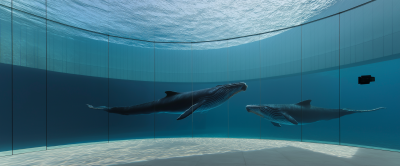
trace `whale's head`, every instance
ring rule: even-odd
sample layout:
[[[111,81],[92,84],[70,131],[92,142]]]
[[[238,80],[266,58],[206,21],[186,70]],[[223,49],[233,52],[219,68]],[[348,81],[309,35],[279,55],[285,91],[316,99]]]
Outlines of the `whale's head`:
[[[230,89],[235,90],[239,92],[242,91],[246,91],[248,86],[247,84],[243,82],[238,82],[240,83],[235,83],[227,84],[227,87],[232,88]]]
[[[260,109],[260,106],[256,105],[247,105],[246,108],[247,112],[256,114],[257,115],[263,118],[264,118],[264,116]]]
[[[219,85],[215,87],[214,91],[211,93],[221,93],[226,94],[228,98],[229,98],[242,91],[246,91],[248,86],[247,85],[247,84],[243,82],[238,82],[240,83],[232,83],[223,85]]]

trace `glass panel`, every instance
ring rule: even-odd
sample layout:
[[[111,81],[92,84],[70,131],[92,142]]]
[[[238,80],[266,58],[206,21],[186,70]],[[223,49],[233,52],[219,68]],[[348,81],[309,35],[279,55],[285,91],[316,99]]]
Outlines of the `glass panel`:
[[[167,96],[165,91],[172,91],[182,93],[188,93],[180,100],[176,102],[173,100],[166,101],[165,105],[156,106],[155,123],[155,138],[168,137],[192,137],[192,116],[189,116],[181,120],[177,120],[183,112],[185,110],[190,108],[192,104],[191,91],[193,90],[191,81],[192,77],[191,69],[192,70],[191,44],[175,44],[167,43],[169,44],[155,43],[155,99],[156,101]]]
[[[383,52],[384,56],[392,55],[393,53],[393,11],[393,0],[389,0],[387,1],[383,1],[383,7],[382,7],[384,11],[383,16],[383,21],[384,27],[383,31],[384,39],[383,44],[384,50]]]
[[[20,12],[14,10],[13,19],[13,92],[13,154],[23,153],[33,151],[46,150],[46,66],[46,27],[45,20]]]
[[[373,10],[372,8],[373,13],[373,17],[371,18],[373,23],[372,30],[373,28],[373,33],[372,31],[373,37],[373,43],[372,41],[373,47],[373,58],[380,58],[384,56],[384,46],[383,48],[384,40],[384,20],[385,20],[383,16],[384,16],[384,11],[383,9],[384,5],[384,1],[376,1],[369,4],[369,6],[373,6]]]
[[[371,12],[373,9],[373,3],[372,5],[370,4],[371,5],[366,5],[362,7],[363,11],[363,42],[364,48],[363,46],[364,51],[364,55],[362,55],[364,61],[367,60],[373,59],[374,58],[373,51],[373,13]],[[349,62],[345,61],[340,65],[344,65],[348,63]]]
[[[5,6],[10,7],[11,5],[11,0],[2,0],[1,2],[0,0],[0,4]]]
[[[11,12],[8,8],[0,6],[0,14],[1,12],[0,19],[0,44],[1,42],[0,48],[1,46],[0,55],[0,63],[7,64],[11,64],[12,62],[12,57],[11,46],[12,48],[11,41]]]
[[[302,108],[302,141],[320,142],[338,144],[339,142],[339,66],[339,54],[338,50],[339,46],[339,16],[335,16],[323,20],[302,26],[302,101],[311,100],[311,104],[305,102]]]
[[[14,9],[20,10],[37,16],[44,17],[45,19],[46,15],[46,1],[48,0],[28,0],[30,1],[22,0],[12,0],[13,4],[12,4]]]
[[[246,105],[255,104],[260,104],[260,47],[259,36],[237,39],[240,43],[244,40],[249,43],[235,46],[233,42],[229,40],[229,45],[232,45],[228,49],[228,71],[229,69],[228,79],[230,83],[245,82],[249,88],[244,92],[240,92],[228,100],[229,108],[229,137],[238,138],[260,138],[260,123],[261,117],[247,112],[246,109]]]
[[[227,72],[227,57],[228,49],[226,48],[227,44],[226,40],[221,42],[214,42],[211,44],[216,45],[225,46],[225,48],[207,49],[210,43],[204,43],[192,44],[193,64],[193,89],[194,91],[206,89],[210,88],[214,88],[218,85],[224,85],[228,83],[227,80],[228,73]],[[226,101],[217,107],[204,112],[196,111],[193,115],[193,137],[228,137],[228,102]]]
[[[48,21],[48,56],[47,60],[48,72],[47,86],[48,116],[48,148],[54,148],[58,145],[82,143],[89,142],[108,141],[108,113],[104,111],[93,109],[89,109],[86,104],[90,104],[94,106],[100,106],[107,105],[108,101],[108,74],[107,70],[108,62],[108,49],[107,36],[103,36],[74,29],[56,24]]]
[[[359,29],[365,26],[372,26],[374,39],[372,45],[374,59],[367,61],[370,56],[361,52],[364,50],[357,50],[356,53],[363,62],[356,64],[341,63],[340,80],[340,87],[341,117],[341,136],[341,144],[345,145],[365,147],[400,151],[400,145],[398,141],[400,137],[400,124],[396,119],[400,114],[397,110],[400,91],[398,87],[400,62],[399,55],[394,52],[398,46],[394,45],[396,37],[396,23],[395,19],[397,10],[392,9],[400,6],[400,2],[389,0],[387,1],[378,1],[371,3],[369,7],[362,10],[357,9],[341,15],[341,31],[351,32],[349,33],[341,33],[341,43],[359,41],[363,41],[361,45],[369,42],[362,40],[364,36],[360,35],[354,35],[354,33],[358,34]],[[375,23],[372,25],[354,25],[350,26],[349,18],[354,19],[361,19],[359,17],[368,13],[373,13],[375,17],[366,19],[370,19]],[[364,75],[371,75],[376,81],[365,84],[359,84],[358,80],[361,79],[371,80]],[[349,54],[341,54],[341,59],[348,59]],[[348,47],[341,45],[341,52]],[[354,36],[354,38],[344,38],[348,35]]]
[[[9,9],[1,6],[0,9],[0,79],[1,77],[0,86],[0,105],[2,106],[0,110],[0,156],[8,155],[12,155],[12,69],[11,62],[12,64],[11,56],[12,58],[11,43],[11,13]]]
[[[117,38],[110,37],[110,44],[109,67],[110,76],[109,103],[110,107],[127,107],[152,102],[154,98],[154,44]],[[154,138],[154,113],[148,111],[147,114],[132,115],[110,114],[110,121],[109,125],[110,129],[110,140],[116,140],[140,138]]]
[[[400,6],[400,1],[394,0],[391,2],[393,3],[392,7],[393,15],[393,35],[393,54],[400,54],[400,10],[395,10],[398,9]]]
[[[98,0],[92,0],[88,1],[84,0],[73,1],[57,0],[47,0],[47,19],[68,25],[88,30],[105,34],[110,34],[108,30],[117,27],[115,31],[128,31],[128,27],[122,26],[126,24],[125,22],[138,21],[134,19],[139,17],[133,15],[135,10],[124,8],[119,8],[119,5],[112,1]],[[127,10],[130,11],[130,14],[125,17],[118,20],[123,22],[113,21],[115,19],[117,19],[119,12]],[[136,1],[126,1],[121,3],[121,7],[131,6],[129,4],[134,2],[138,5]],[[129,26],[129,29],[132,34],[140,34],[140,31],[135,31],[137,27]],[[146,17],[141,16],[142,19],[145,19]],[[122,36],[124,37],[131,37],[129,36]],[[117,34],[116,36],[121,36]],[[118,12],[118,14],[114,13]],[[116,17],[109,17],[114,16]]]
[[[277,108],[286,106],[289,104],[294,104],[301,101],[301,27],[297,27],[286,31],[262,35],[264,39],[260,42],[261,56],[261,104],[271,107],[275,107]],[[272,122],[276,123],[280,121],[278,117],[267,116],[269,114],[263,114],[264,117],[261,121],[262,138],[267,139],[279,139],[301,141],[301,124],[302,118],[300,109],[290,111],[285,109],[289,115],[295,119],[298,124],[291,123],[287,121],[279,123],[281,127],[275,126]],[[274,105],[276,104],[283,104],[281,105]]]
[[[313,17],[312,17],[307,20],[308,22],[311,21],[323,18],[328,16],[334,14],[344,11],[348,10],[355,7],[366,3],[371,2],[371,0],[352,0],[348,1],[344,0],[339,0],[335,1],[329,1],[331,2],[326,1],[324,2],[331,6],[324,8],[324,10],[323,10]]]

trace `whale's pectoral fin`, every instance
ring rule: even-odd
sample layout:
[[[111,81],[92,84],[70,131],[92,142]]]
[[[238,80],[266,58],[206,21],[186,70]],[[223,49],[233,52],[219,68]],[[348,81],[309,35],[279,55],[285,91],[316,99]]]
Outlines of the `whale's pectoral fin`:
[[[284,112],[280,113],[290,122],[293,124],[297,125],[298,123],[293,117]]]
[[[192,114],[195,110],[199,108],[205,101],[204,100],[200,102],[193,105],[182,114],[177,118],[177,120],[181,120]]]
[[[271,122],[274,126],[278,127],[282,127],[281,126],[279,123]]]

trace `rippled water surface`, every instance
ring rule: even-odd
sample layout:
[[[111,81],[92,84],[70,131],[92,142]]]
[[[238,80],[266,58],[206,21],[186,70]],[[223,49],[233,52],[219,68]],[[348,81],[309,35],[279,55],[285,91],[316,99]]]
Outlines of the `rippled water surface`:
[[[74,1],[47,1],[47,18],[55,21],[89,30],[117,36],[153,41],[184,41],[188,42],[193,41],[202,41],[222,39],[259,33],[284,28],[320,18],[332,14],[336,13],[366,2],[368,0],[354,0],[350,1],[338,0],[284,0],[272,0],[238,1],[231,0],[219,1],[190,1],[184,0],[162,1],[139,1],[93,0],[89,1],[79,0]],[[39,16],[46,17],[46,5],[44,0],[27,1],[13,0],[13,7]],[[236,40],[229,43],[231,45],[238,45],[250,42],[259,38],[249,38],[242,40]],[[204,45],[202,49],[226,47],[226,44],[212,43],[213,44]],[[266,38],[284,32],[283,31],[269,35],[260,36],[260,39]],[[68,33],[68,30],[58,27],[59,30]],[[72,35],[84,35],[74,31]],[[10,6],[9,2],[5,1],[3,4]]]

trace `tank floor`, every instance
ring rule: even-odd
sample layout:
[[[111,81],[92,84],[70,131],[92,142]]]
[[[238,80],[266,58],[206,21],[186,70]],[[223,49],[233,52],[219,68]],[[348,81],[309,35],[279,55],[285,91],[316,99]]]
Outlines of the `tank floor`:
[[[400,162],[400,153],[387,151],[345,146],[325,144],[289,141],[257,139],[215,138],[161,138],[159,139],[143,139],[119,141],[115,141],[108,143],[101,143],[50,149],[52,150],[25,153],[9,156],[0,157],[0,165],[106,165],[143,166],[157,165],[168,166],[198,166],[203,165],[234,166],[238,165],[243,166],[279,165],[286,166],[318,166],[322,165],[327,166],[359,166],[357,165],[397,166]]]

